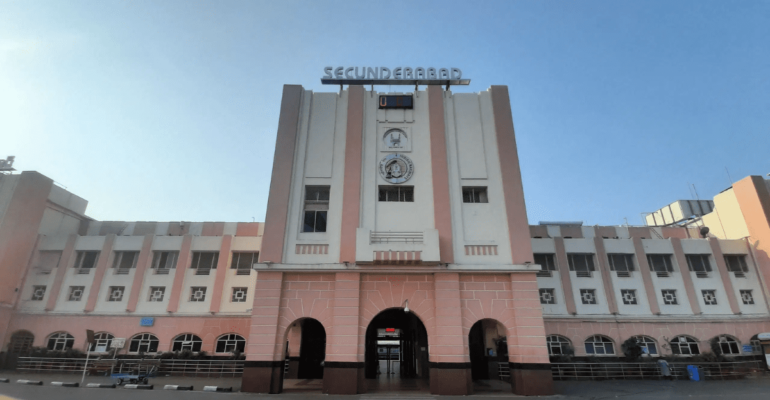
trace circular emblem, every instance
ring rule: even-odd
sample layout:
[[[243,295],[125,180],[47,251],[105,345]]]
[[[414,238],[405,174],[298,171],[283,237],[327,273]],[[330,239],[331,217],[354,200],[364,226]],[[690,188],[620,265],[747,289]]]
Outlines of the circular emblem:
[[[414,166],[412,160],[401,154],[389,154],[380,161],[379,172],[383,179],[392,184],[398,184],[406,182],[412,177],[414,170]]]

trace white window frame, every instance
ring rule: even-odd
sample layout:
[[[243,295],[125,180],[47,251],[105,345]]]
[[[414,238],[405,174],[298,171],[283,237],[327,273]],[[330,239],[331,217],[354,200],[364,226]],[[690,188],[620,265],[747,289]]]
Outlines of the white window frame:
[[[201,351],[202,343],[201,338],[193,334],[188,333],[186,334],[181,334],[177,336],[172,340],[172,344],[171,351],[184,351],[188,350],[196,353]]]
[[[605,336],[601,335],[593,335],[585,340],[584,342],[586,354],[592,356],[615,356],[615,346],[613,341],[609,338]],[[589,353],[589,344],[593,350]],[[601,348],[601,352],[596,352],[597,348]]]
[[[215,343],[215,354],[223,354],[232,353],[240,347],[242,347],[242,352],[245,351],[245,347],[246,341],[244,337],[238,334],[234,333],[229,333],[223,335],[219,337]],[[224,351],[218,351],[220,344],[220,342],[224,342]],[[239,346],[240,342],[243,344]]]

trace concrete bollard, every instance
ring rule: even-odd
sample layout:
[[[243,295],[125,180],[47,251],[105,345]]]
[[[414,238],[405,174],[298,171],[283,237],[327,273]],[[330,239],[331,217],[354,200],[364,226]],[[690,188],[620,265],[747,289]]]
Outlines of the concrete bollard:
[[[165,385],[164,388],[164,390],[181,390],[190,391],[194,390],[194,386],[188,386],[170,385]]]
[[[128,384],[124,385],[125,390],[126,389],[139,389],[152,390],[154,386],[150,384],[147,385],[143,384]]]
[[[51,382],[50,384],[53,386],[72,387],[79,387],[79,383],[77,382]]]
[[[43,382],[41,381],[36,381],[20,379],[21,380],[17,380],[17,383],[21,384],[34,385],[43,385]]]
[[[216,392],[232,392],[232,387],[228,387],[208,386],[204,386],[203,391]]]
[[[114,384],[105,384],[93,383],[89,383],[85,386],[88,388],[116,388],[116,385]]]

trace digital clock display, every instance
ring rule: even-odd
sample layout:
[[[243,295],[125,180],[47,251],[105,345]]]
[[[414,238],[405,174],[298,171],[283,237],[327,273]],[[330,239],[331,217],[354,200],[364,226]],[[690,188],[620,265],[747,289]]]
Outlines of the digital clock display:
[[[413,95],[381,95],[379,98],[379,109],[413,109]]]

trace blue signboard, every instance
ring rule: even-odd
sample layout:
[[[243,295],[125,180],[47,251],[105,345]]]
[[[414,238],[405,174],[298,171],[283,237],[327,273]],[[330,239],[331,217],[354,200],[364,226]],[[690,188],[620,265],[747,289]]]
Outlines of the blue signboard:
[[[142,317],[140,321],[140,326],[153,326],[154,324],[154,317]]]
[[[753,346],[749,344],[749,345],[744,344],[743,346],[742,344],[742,349],[743,353],[753,353]]]

